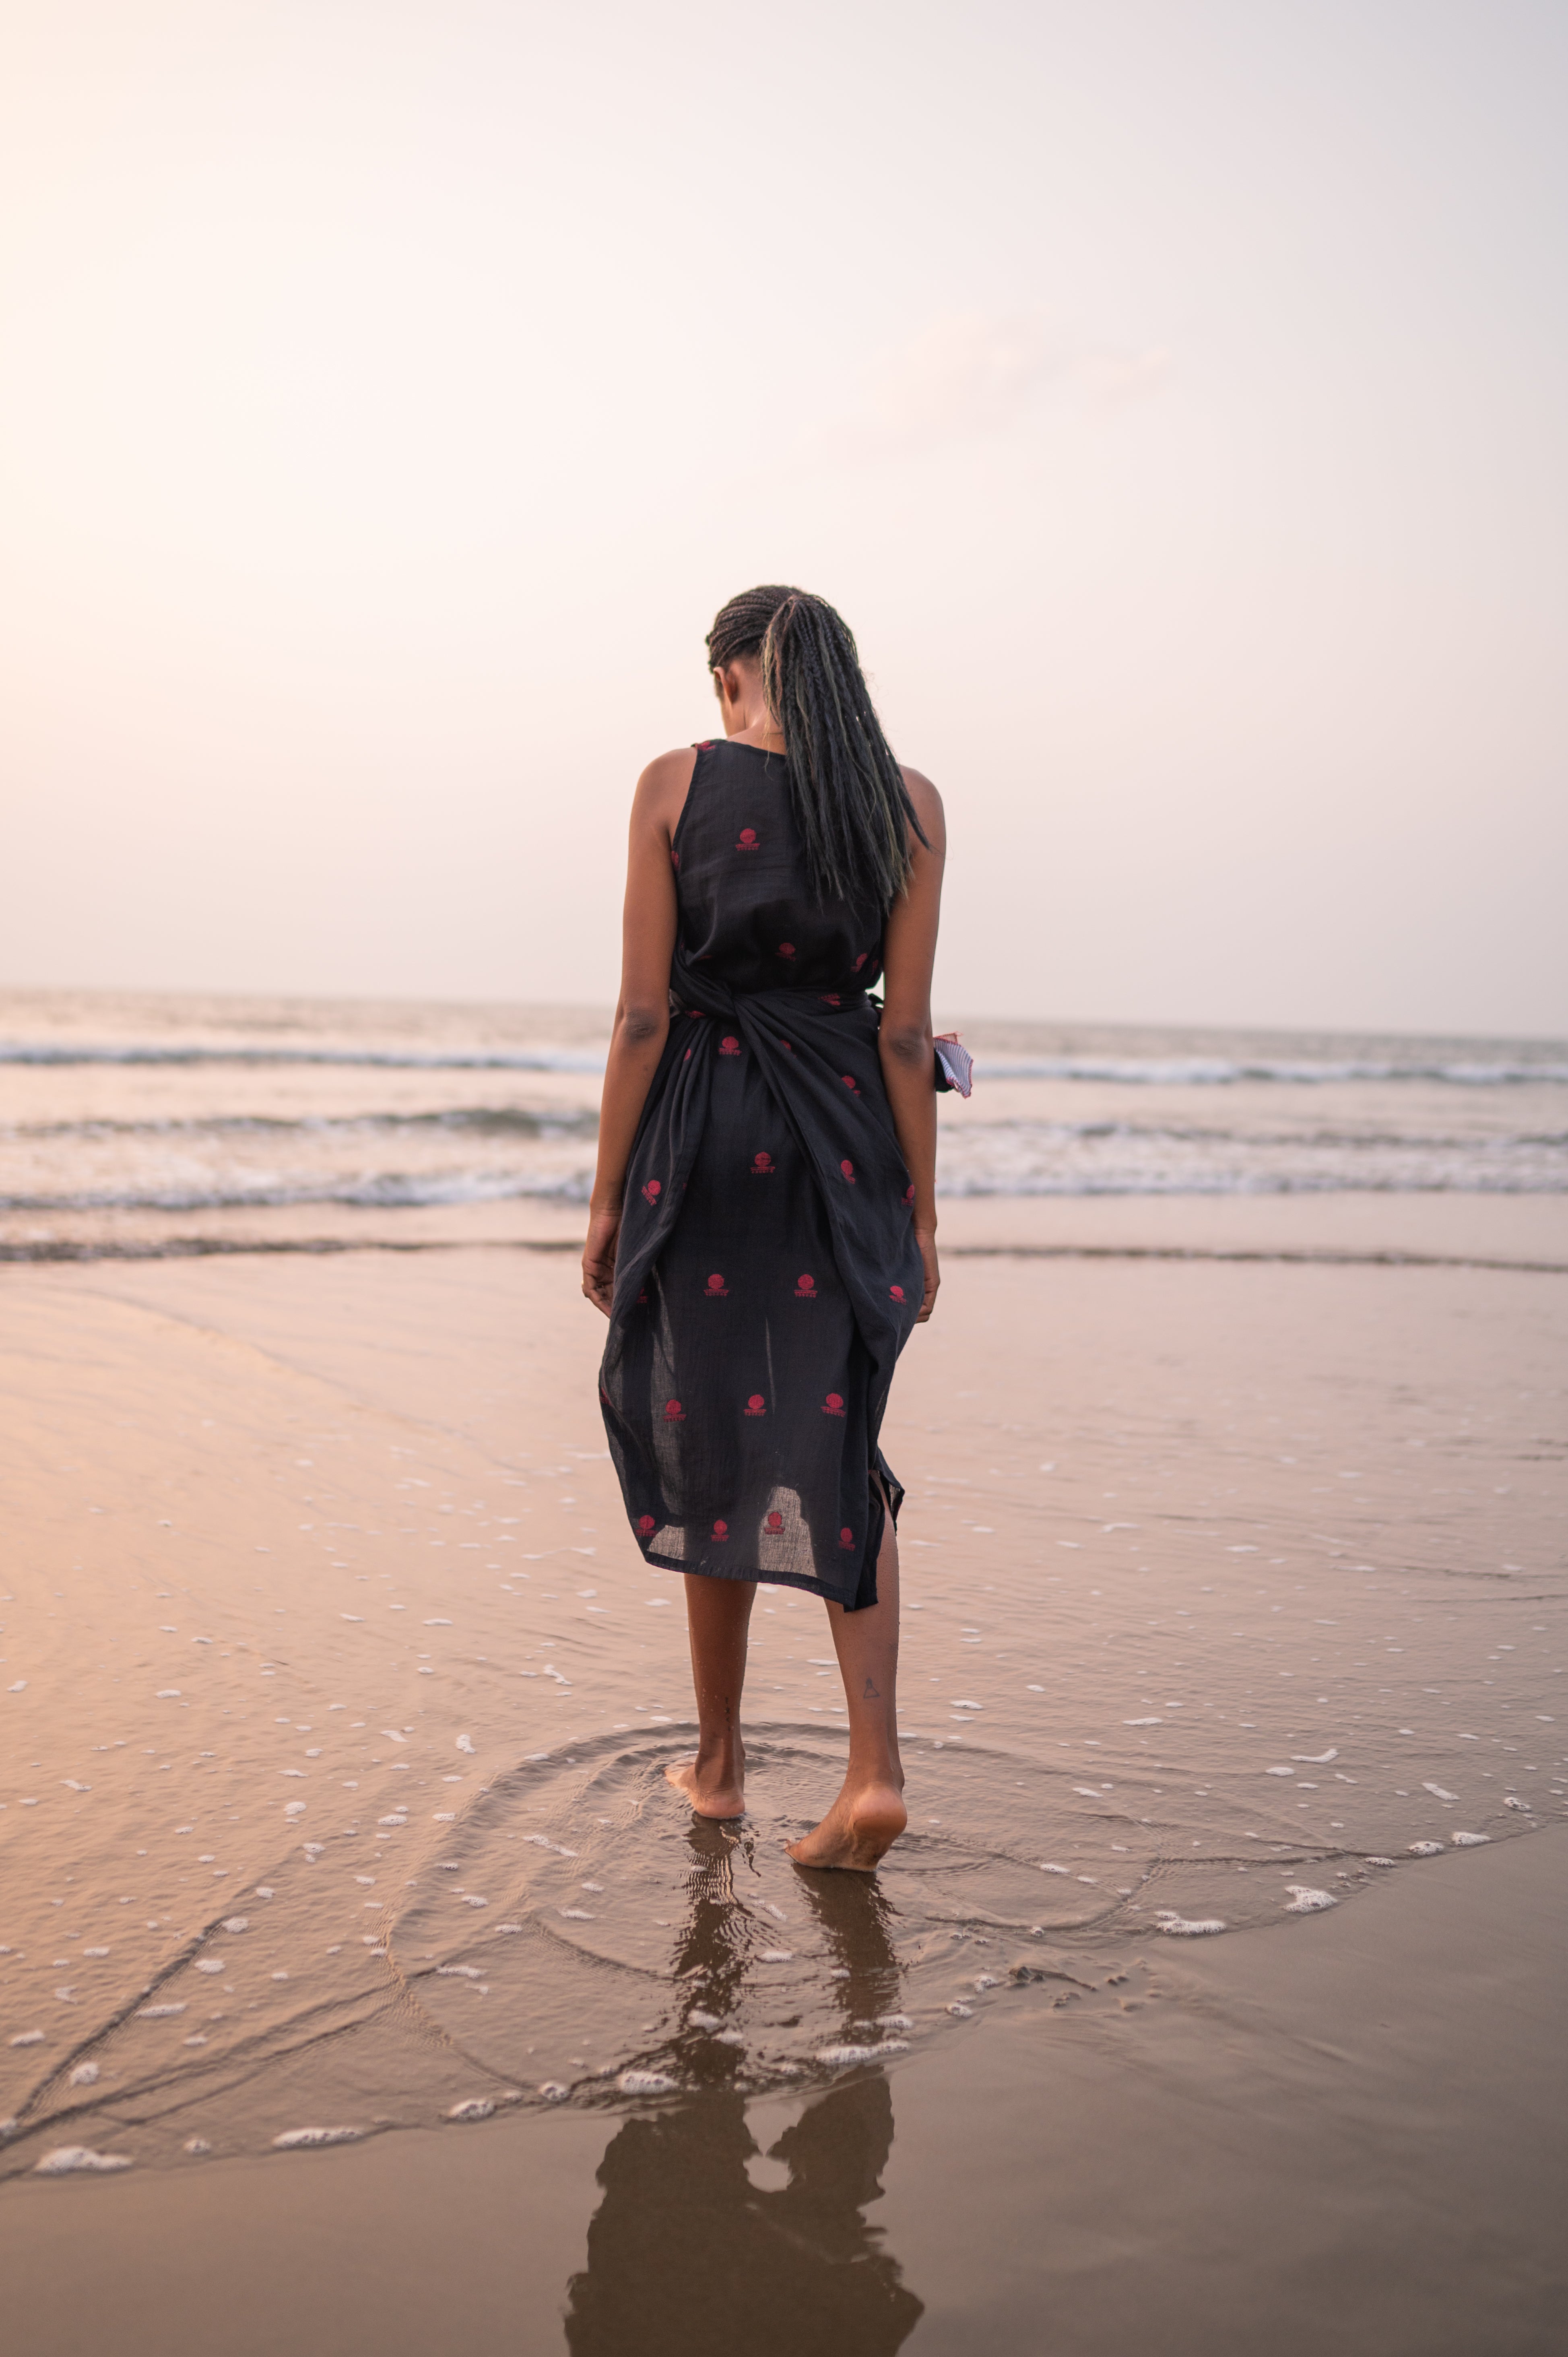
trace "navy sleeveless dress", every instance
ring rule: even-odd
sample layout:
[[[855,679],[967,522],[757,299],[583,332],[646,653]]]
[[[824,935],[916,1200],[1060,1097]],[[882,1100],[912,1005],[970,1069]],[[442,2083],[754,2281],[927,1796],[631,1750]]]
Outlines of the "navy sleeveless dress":
[[[691,1573],[801,1587],[853,1609],[873,1605],[886,1496],[895,1516],[903,1492],[879,1453],[879,1433],[896,1361],[921,1305],[924,1273],[912,1226],[913,1189],[897,1138],[876,1049],[879,1008],[866,995],[881,976],[883,914],[875,906],[814,902],[783,756],[719,740],[702,745],[673,844],[680,919],[671,972],[671,1028],[631,1153],[601,1393],[607,1431],[633,1533],[648,1560]]]

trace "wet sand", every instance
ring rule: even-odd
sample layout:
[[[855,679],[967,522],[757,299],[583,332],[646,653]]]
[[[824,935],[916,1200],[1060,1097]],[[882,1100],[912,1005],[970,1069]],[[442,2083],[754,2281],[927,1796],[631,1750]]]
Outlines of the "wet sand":
[[[938,1323],[911,1345],[886,1438],[909,1490],[902,1687],[912,1824],[879,1889],[790,1868],[781,1846],[831,1795],[843,1738],[821,1613],[779,1592],[757,1600],[750,1816],[742,1829],[695,1828],[661,1779],[690,1711],[678,1583],[637,1561],[603,1458],[591,1383],[599,1335],[565,1254],[488,1250],[14,1268],[0,1276],[10,1552],[0,1652],[0,2253],[30,2347],[195,2348],[220,2329],[234,2346],[413,2347],[477,2329],[531,2348],[717,2347],[716,2296],[752,2309],[746,2344],[934,2350],[1237,2346],[1546,2352],[1564,2327],[1545,2203],[1563,2171],[1561,2053],[1550,2027],[1563,1902],[1563,1366],[1568,1286],[1520,1266],[955,1254]],[[129,2164],[112,2175],[39,2179],[38,2161],[71,2147]],[[347,2150],[275,2146],[319,2128],[354,2132]]]
[[[223,2171],[11,2188],[0,2210],[0,2253],[13,2330],[38,2357],[73,2357],[112,2331],[129,2357],[221,2347],[246,2357],[299,2346],[324,2357],[471,2346],[698,2357],[735,2348],[872,2357],[905,2345],[940,2357],[1053,2349],[1098,2357],[1153,2347],[1176,2357],[1269,2347],[1283,2356],[1550,2357],[1568,2332],[1561,2211],[1568,2144],[1568,2067],[1558,2027],[1568,1841],[1557,1834],[1414,1876],[1289,1941],[1263,1930],[1162,1964],[1169,2002],[1133,2017],[1021,2017],[885,2077],[869,2071],[816,2103],[843,2110],[813,2182],[800,2167],[803,2106],[701,2100],[617,2124],[560,2112],[496,2122],[467,2135],[418,2131],[346,2151],[233,2161]],[[798,2199],[774,2150],[793,2128]],[[671,2173],[694,2147],[707,2166]]]

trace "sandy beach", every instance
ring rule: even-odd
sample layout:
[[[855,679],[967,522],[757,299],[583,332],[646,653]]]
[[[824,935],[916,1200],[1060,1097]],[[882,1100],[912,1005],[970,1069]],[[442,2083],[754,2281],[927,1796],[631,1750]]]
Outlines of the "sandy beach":
[[[678,1583],[638,1561],[603,1455],[592,1381],[600,1336],[567,1251],[500,1245],[13,1266],[0,1275],[10,1553],[5,1617],[0,2249],[29,2347],[71,2349],[111,2310],[133,2349],[279,2345],[402,2348],[505,2326],[528,2348],[715,2347],[725,2284],[753,2309],[750,2346],[967,2349],[1204,2347],[1546,2352],[1568,2322],[1549,2205],[1563,2157],[1554,1989],[1563,1899],[1562,1367],[1568,1311],[1552,1200],[1479,1205],[1492,1265],[1339,1251],[1309,1217],[1270,1252],[1226,1259],[1159,1203],[1141,1250],[1011,1250],[972,1231],[901,1372],[886,1444],[908,1489],[901,1704],[912,1825],[875,1885],[800,1875],[782,1846],[832,1792],[842,1710],[816,1607],[763,1593],[746,1703],[754,1731],[745,1825],[697,1827],[661,1779],[691,1712]],[[723,2220],[731,2274],[705,2270],[693,2205]]]

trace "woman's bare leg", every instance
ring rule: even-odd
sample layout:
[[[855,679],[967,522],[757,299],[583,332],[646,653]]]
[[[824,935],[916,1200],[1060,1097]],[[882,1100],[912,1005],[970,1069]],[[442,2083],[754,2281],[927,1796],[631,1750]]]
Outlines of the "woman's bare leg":
[[[904,1776],[897,1743],[896,1692],[899,1626],[899,1566],[896,1534],[889,1512],[876,1569],[877,1605],[853,1613],[835,1604],[826,1606],[845,1694],[850,1736],[849,1765],[842,1789],[829,1813],[811,1834],[789,1846],[789,1855],[800,1865],[871,1872],[908,1824],[902,1796]]]
[[[699,1747],[695,1759],[668,1767],[665,1775],[703,1817],[732,1818],[744,1814],[744,1751],[740,1730],[740,1710],[746,1663],[748,1628],[757,1584],[688,1574],[684,1578],[694,1687],[699,1718]]]

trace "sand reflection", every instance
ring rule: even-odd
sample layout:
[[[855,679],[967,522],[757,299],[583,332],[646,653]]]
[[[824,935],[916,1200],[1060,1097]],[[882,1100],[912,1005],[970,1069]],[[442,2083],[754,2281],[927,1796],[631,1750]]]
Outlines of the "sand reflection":
[[[688,2357],[739,2345],[757,2357],[811,2347],[827,2356],[882,2357],[901,2348],[924,2309],[865,2212],[879,2200],[895,2127],[890,2084],[873,2066],[813,2099],[778,2134],[779,2103],[749,2106],[739,2084],[746,2053],[730,2024],[742,1991],[745,1956],[734,1935],[732,1863],[746,1835],[693,1820],[689,1911],[675,1949],[680,2068],[699,2092],[655,2114],[628,2119],[611,2139],[597,2174],[603,2198],[589,2230],[587,2267],[568,2283],[567,2343],[581,2357],[681,2350]],[[827,1936],[845,2043],[880,2043],[901,1980],[881,1892],[858,1878],[800,1876],[801,1893]]]

